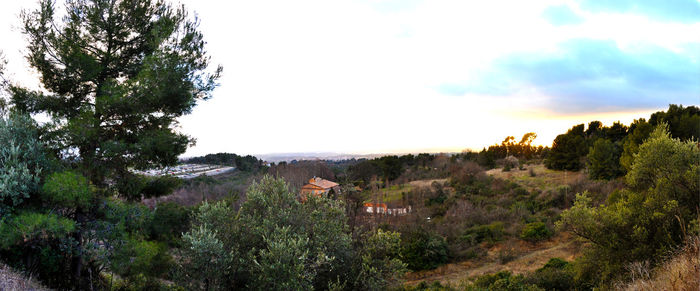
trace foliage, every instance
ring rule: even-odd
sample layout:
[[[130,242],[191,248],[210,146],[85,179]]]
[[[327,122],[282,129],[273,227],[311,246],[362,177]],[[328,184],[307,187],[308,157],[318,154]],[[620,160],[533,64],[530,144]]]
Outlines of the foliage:
[[[559,135],[555,139],[548,157],[544,164],[550,169],[565,170],[573,170],[575,171],[580,169],[582,165],[580,160],[587,152],[586,142],[584,136],[580,134],[575,134],[575,132],[579,132],[573,128],[568,133]],[[582,132],[583,124],[580,125]]]
[[[93,198],[93,192],[87,178],[81,175],[71,171],[55,172],[48,177],[41,191],[43,200],[51,205],[66,208],[75,209],[79,208],[86,209],[90,206]]]
[[[167,252],[167,248],[163,245],[156,242],[144,241],[131,239],[126,242],[126,244],[119,248],[115,255],[111,265],[111,270],[124,278],[133,279],[147,278],[151,280],[166,275],[172,267],[172,258]]]
[[[462,238],[464,240],[468,242],[473,245],[478,243],[485,242],[493,243],[499,241],[503,240],[505,232],[504,223],[499,221],[498,221],[485,225],[477,225],[470,228],[466,230]]]
[[[693,106],[684,107],[681,105],[670,104],[667,111],[660,111],[652,114],[648,122],[653,126],[657,126],[661,124],[668,124],[670,136],[674,138],[678,138],[683,141],[694,140],[700,140],[700,108]]]
[[[143,194],[144,198],[160,197],[169,194],[174,190],[180,187],[183,183],[182,179],[173,176],[165,175],[166,176],[153,177],[148,179],[145,184],[141,190]]]
[[[42,189],[44,204],[55,211],[58,221],[70,222],[75,226],[68,240],[59,243],[49,237],[36,244],[26,243],[19,247],[32,249],[37,245],[52,254],[61,253],[51,274],[62,273],[51,286],[63,289],[83,289],[100,285],[100,272],[107,266],[113,266],[126,255],[143,264],[129,267],[147,269],[146,265],[157,266],[162,249],[143,241],[149,215],[140,208],[114,202],[109,198],[117,196],[131,201],[164,194],[177,185],[177,181],[160,179],[150,180],[129,172],[133,168],[140,169],[173,165],[193,140],[175,130],[178,118],[190,112],[199,100],[208,99],[216,84],[221,68],[207,74],[209,59],[204,48],[205,44],[196,20],[191,20],[183,6],[173,6],[163,1],[102,0],[65,1],[65,14],[56,12],[55,1],[41,0],[37,11],[23,11],[21,28],[28,40],[27,61],[40,75],[42,91],[34,91],[14,85],[8,87],[14,111],[32,114],[46,114],[52,119],[42,126],[41,140],[69,170],[51,175]],[[13,184],[11,202],[14,207],[40,184],[41,163],[34,162],[40,147],[38,143],[5,143],[6,130],[0,130],[0,151],[4,152],[0,177],[5,169],[13,169],[24,183]],[[152,276],[139,271],[123,273],[128,277]],[[23,146],[22,164],[17,162],[16,146]],[[3,206],[7,203],[5,191],[0,191]],[[142,247],[149,253],[139,253],[135,246]],[[26,136],[36,136],[36,131],[28,130]]]
[[[541,222],[533,222],[525,225],[520,235],[521,239],[533,242],[541,241],[550,238],[554,233],[547,227],[545,223]]]
[[[623,143],[623,151],[620,157],[620,164],[623,168],[625,172],[629,171],[634,160],[634,156],[638,151],[639,146],[647,139],[653,130],[653,126],[644,119],[642,118],[640,119],[634,120],[630,127],[630,133],[625,139]]]
[[[518,290],[527,291],[545,290],[533,284],[527,283],[523,275],[514,275],[507,271],[503,271],[496,273],[483,275],[475,279],[472,285],[467,286],[465,290],[481,290],[504,291]]]
[[[361,263],[360,271],[358,273],[354,284],[357,289],[368,290],[380,290],[385,289],[397,282],[406,271],[407,265],[401,261],[401,241],[400,234],[396,232],[384,231],[378,229],[375,233],[371,234],[363,245],[363,247],[358,253]]]
[[[42,143],[38,139],[38,131],[34,122],[29,116],[14,113],[5,118],[0,117],[0,218],[10,212],[14,207],[18,206],[38,192],[42,176],[49,167],[49,160]]]
[[[177,280],[183,286],[190,290],[215,290],[224,289],[227,277],[231,271],[231,265],[234,260],[232,253],[226,250],[222,241],[216,237],[216,233],[208,228],[208,225],[201,225],[197,228],[190,231],[182,235],[184,245],[181,249]]]
[[[149,230],[151,238],[168,244],[174,246],[178,244],[180,240],[181,234],[187,231],[189,226],[189,220],[190,210],[173,202],[166,202],[164,203],[159,203],[155,208]]]
[[[526,276],[526,281],[531,284],[537,285],[537,286],[546,290],[559,290],[561,291],[579,289],[574,286],[574,271],[571,263],[559,258],[551,258],[543,267],[538,269],[534,272]]]
[[[302,204],[290,190],[284,180],[265,176],[261,181],[250,186],[246,200],[237,211],[225,202],[202,204],[192,219],[192,226],[185,236],[185,244],[181,252],[180,270],[184,273],[180,278],[185,281],[199,282],[189,287],[195,289],[235,286],[239,288],[287,289],[324,289],[332,286],[350,288],[354,286],[386,286],[395,280],[404,267],[398,256],[398,234],[381,233],[369,238],[377,245],[353,248],[346,224],[345,207],[342,202],[324,198],[310,197]],[[191,244],[203,240],[212,251],[235,259],[217,263],[223,271],[214,278],[208,272],[201,272],[197,268],[213,255],[197,253]],[[360,281],[360,274],[367,277],[369,281]],[[207,287],[205,282],[218,282]]]
[[[6,249],[19,244],[23,244],[31,241],[56,238],[61,238],[66,236],[74,230],[76,226],[74,222],[68,219],[62,218],[53,214],[45,214],[33,212],[21,212],[8,219],[3,219],[0,223],[0,248]]]
[[[592,179],[605,179],[607,180],[615,178],[622,175],[622,170],[619,162],[621,154],[621,147],[616,143],[614,143],[609,140],[601,138],[595,141],[592,147],[591,147],[587,156],[589,165],[588,167],[589,175]]]
[[[517,158],[515,165],[511,163],[507,164],[510,169],[517,165],[517,159],[522,159],[527,160],[540,157],[545,149],[544,147],[532,145],[532,142],[537,138],[537,134],[533,132],[530,132],[523,135],[519,142],[516,142],[515,137],[511,136],[506,137],[500,144],[492,145],[482,150],[477,158],[480,165],[489,168],[493,167],[493,164],[495,160],[506,158],[510,156]]]
[[[235,167],[239,170],[244,171],[251,171],[255,172],[263,167],[263,161],[255,157],[250,155],[242,156],[232,153],[217,153],[215,154],[208,154],[204,156],[196,157],[189,158],[184,161],[185,163],[202,164],[209,164],[231,166]]]
[[[700,151],[694,142],[685,142],[671,138],[665,126],[659,126],[640,147],[626,179],[630,189],[621,191],[608,204],[594,207],[586,193],[578,194],[574,206],[561,214],[561,219],[557,224],[559,228],[567,229],[593,243],[593,247],[576,266],[582,272],[594,272],[587,274],[578,274],[579,277],[592,276],[589,281],[601,280],[607,282],[620,275],[624,265],[631,262],[646,260],[656,263],[667,250],[680,244],[688,233],[697,227],[695,212],[700,202],[697,193],[700,193]]]
[[[447,262],[448,258],[448,252],[447,243],[445,239],[439,235],[435,234],[423,229],[416,229],[405,234],[402,243],[402,254],[403,260],[411,270],[422,270],[433,269]]]

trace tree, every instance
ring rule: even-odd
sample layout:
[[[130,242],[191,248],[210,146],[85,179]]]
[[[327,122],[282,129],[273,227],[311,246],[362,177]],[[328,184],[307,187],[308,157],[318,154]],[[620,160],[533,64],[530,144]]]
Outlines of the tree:
[[[649,136],[654,127],[643,118],[639,118],[641,119],[635,120],[630,126],[629,135],[624,139],[623,144],[623,151],[620,157],[620,164],[625,172],[630,170],[632,164],[634,160],[634,155],[637,154],[639,147]]]
[[[664,123],[668,125],[671,136],[675,138],[679,138],[684,141],[693,139],[697,141],[700,137],[700,108],[693,106],[684,107],[681,105],[670,104],[667,111],[660,111],[652,114],[649,120],[649,123],[654,126]]]
[[[27,60],[38,72],[45,91],[33,91],[14,85],[9,87],[13,110],[32,114],[45,113],[52,117],[52,122],[43,128],[42,140],[70,167],[87,178],[94,191],[95,199],[102,200],[114,194],[133,200],[141,198],[146,184],[128,169],[171,165],[177,162],[177,158],[193,140],[173,129],[179,117],[190,112],[197,102],[210,97],[221,71],[221,67],[210,73],[205,72],[209,65],[209,58],[205,53],[203,36],[198,30],[198,21],[190,19],[184,7],[174,7],[159,0],[103,0],[67,1],[65,17],[56,17],[54,0],[40,0],[39,10],[22,12],[23,32],[29,40]],[[99,224],[99,208],[76,205],[73,215],[78,226],[73,236],[75,247],[71,265],[72,282],[82,289],[98,269],[91,269],[86,272],[86,261],[96,262],[95,258],[85,259],[87,243],[94,240],[91,236],[99,232],[89,228]],[[96,268],[92,262],[89,268]]]
[[[569,230],[592,243],[592,247],[580,261],[578,269],[589,274],[577,277],[588,277],[593,282],[601,280],[607,282],[623,274],[622,269],[630,262],[647,260],[654,264],[658,263],[663,255],[683,242],[687,235],[697,235],[698,224],[696,211],[700,205],[700,150],[694,142],[685,142],[671,138],[666,126],[662,125],[656,128],[645,142],[641,145],[629,172],[625,177],[629,188],[610,196],[606,205],[593,206],[590,199],[585,193],[579,194],[573,207],[563,212],[557,227]]]
[[[549,169],[566,170],[579,170],[581,167],[581,158],[585,156],[587,152],[586,142],[582,135],[568,133],[566,134],[562,134],[557,136],[554,141],[550,152],[545,164]],[[580,128],[582,132],[582,124]]]
[[[588,154],[589,176],[593,179],[607,179],[607,180],[615,178],[622,174],[622,170],[619,163],[621,152],[621,150],[618,143],[614,143],[607,139],[603,138],[598,138],[590,149]]]
[[[212,74],[205,73],[210,61],[205,52],[203,36],[197,29],[198,23],[189,19],[184,7],[174,8],[162,1],[110,0],[70,1],[66,3],[66,16],[56,20],[54,1],[41,0],[39,10],[22,12],[23,31],[29,40],[27,59],[39,73],[47,93],[31,91],[17,86],[10,86],[12,102],[16,110],[32,113],[47,113],[54,119],[45,138],[65,159],[77,154],[76,167],[97,187],[106,187],[106,178],[118,181],[118,189],[131,177],[127,169],[131,167],[144,168],[173,165],[192,139],[173,130],[177,118],[190,112],[199,100],[209,98],[221,71],[220,67]]]
[[[191,228],[184,236],[184,245],[180,252],[180,280],[191,289],[214,289],[224,287],[256,289],[293,290],[327,289],[332,286],[350,289],[364,289],[368,286],[386,286],[398,279],[405,268],[399,253],[400,239],[397,233],[379,233],[361,237],[369,241],[361,240],[353,243],[346,224],[345,207],[342,202],[327,198],[309,197],[303,204],[298,200],[295,193],[289,191],[284,179],[277,179],[267,175],[258,183],[254,183],[248,190],[246,202],[236,211],[225,201],[212,204],[204,202],[193,217]]]

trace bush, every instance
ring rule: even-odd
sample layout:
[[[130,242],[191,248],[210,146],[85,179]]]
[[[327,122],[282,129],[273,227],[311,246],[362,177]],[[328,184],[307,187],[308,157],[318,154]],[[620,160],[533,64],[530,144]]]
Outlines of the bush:
[[[531,284],[525,281],[525,277],[521,275],[514,275],[508,271],[502,271],[497,273],[484,275],[476,278],[473,284],[466,287],[465,290],[473,290],[508,291],[512,290],[527,291],[544,290],[533,284]]]
[[[546,290],[571,290],[575,289],[574,278],[574,273],[572,264],[559,258],[552,258],[543,267],[528,275],[526,279],[528,283],[534,284]]]
[[[448,249],[446,240],[440,236],[422,229],[419,229],[406,234],[402,240],[402,254],[405,262],[411,270],[422,270],[433,269],[447,262],[448,258]]]
[[[181,234],[187,231],[189,226],[189,218],[190,212],[187,208],[172,202],[166,202],[157,205],[149,229],[151,238],[168,244],[175,247],[180,241]]]
[[[42,176],[49,166],[49,160],[43,145],[39,140],[36,126],[30,116],[11,114],[9,118],[5,119],[0,116],[0,218],[38,192]]]
[[[42,198],[51,205],[68,208],[78,208],[85,209],[90,206],[93,198],[92,191],[89,181],[82,175],[69,171],[65,171],[51,174],[42,188]]]
[[[487,225],[480,225],[474,226],[466,230],[464,236],[463,234],[462,239],[468,242],[473,245],[480,243],[485,241],[491,243],[503,240],[504,234],[505,233],[504,222],[497,221]]]
[[[526,240],[531,242],[535,242],[547,239],[553,235],[553,231],[548,228],[543,222],[535,222],[526,224],[522,231],[520,236],[522,240]]]

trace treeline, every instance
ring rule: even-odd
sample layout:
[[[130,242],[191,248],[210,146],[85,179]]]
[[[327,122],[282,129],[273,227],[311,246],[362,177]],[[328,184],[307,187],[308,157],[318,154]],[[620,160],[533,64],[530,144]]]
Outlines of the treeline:
[[[547,156],[549,149],[548,147],[531,145],[538,135],[534,132],[530,132],[523,135],[523,136],[517,143],[515,137],[511,136],[506,137],[501,143],[490,146],[477,153],[471,151],[467,151],[457,155],[458,158],[475,162],[481,166],[488,169],[494,168],[505,159],[509,157],[513,157],[517,160],[525,160],[540,159]],[[502,166],[511,167],[510,163],[506,163]]]
[[[638,152],[639,147],[650,135],[654,128],[662,124],[667,124],[671,137],[681,139],[682,141],[693,140],[697,141],[700,136],[700,109],[695,106],[670,105],[668,111],[660,111],[652,114],[648,121],[643,118],[638,119],[628,126],[617,122],[610,126],[603,126],[600,121],[591,121],[587,127],[583,124],[576,125],[563,134],[557,136],[544,164],[550,169],[578,171],[586,166],[592,179],[610,179],[622,176],[630,170],[634,155]]]
[[[392,155],[376,158],[370,160],[364,159],[359,160],[357,164],[353,165],[348,168],[348,178],[352,181],[361,185],[368,185],[373,179],[383,181],[392,181],[398,178],[409,168],[422,169],[430,170],[432,163],[436,158],[437,154],[432,154],[422,153],[417,155],[409,154],[400,156]]]
[[[250,155],[242,156],[232,153],[218,153],[214,154],[208,154],[204,156],[194,157],[182,160],[184,163],[201,164],[209,164],[235,167],[242,171],[256,171],[265,168],[264,161]]]

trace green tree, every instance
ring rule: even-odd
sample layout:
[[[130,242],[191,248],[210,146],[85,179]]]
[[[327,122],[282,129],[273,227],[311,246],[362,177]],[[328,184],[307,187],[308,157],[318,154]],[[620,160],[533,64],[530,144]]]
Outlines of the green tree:
[[[631,125],[629,130],[630,134],[624,139],[623,144],[623,151],[620,157],[620,164],[625,172],[629,171],[634,160],[634,155],[638,153],[639,146],[649,137],[654,127],[643,118],[641,118],[634,121]]]
[[[398,253],[399,235],[384,233],[369,237],[377,246],[370,246],[361,242],[352,242],[346,221],[345,207],[341,201],[325,198],[309,197],[303,204],[298,200],[295,193],[290,192],[284,180],[265,176],[259,183],[255,183],[248,189],[247,200],[235,211],[226,201],[202,204],[192,219],[190,231],[184,235],[185,241],[181,252],[180,269],[183,274],[180,279],[193,282],[192,289],[217,288],[224,286],[253,289],[282,289],[297,290],[326,289],[332,286],[358,289],[362,286],[386,286],[397,279],[405,266],[401,263]],[[226,271],[215,275],[201,270],[212,259],[213,255],[194,248],[195,243],[207,244],[200,250],[222,254],[236,259],[210,263],[221,264],[218,269]],[[211,282],[218,282],[215,288]],[[366,276],[369,281],[362,281]]]
[[[545,161],[545,165],[550,169],[565,170],[573,170],[575,171],[580,169],[582,165],[581,158],[585,156],[587,152],[586,142],[582,134],[573,134],[571,129],[569,133],[558,135],[555,139],[548,157]],[[575,126],[576,132],[582,131],[583,126],[581,124],[580,129]]]
[[[695,215],[700,203],[697,193],[700,193],[700,150],[694,142],[685,142],[671,138],[665,125],[656,128],[649,138],[641,145],[629,172],[625,178],[630,188],[616,193],[614,199],[609,199],[608,204],[594,207],[586,193],[577,195],[576,202],[572,208],[562,213],[561,220],[557,222],[557,227],[569,230],[591,242],[593,246],[577,264],[580,271],[576,276],[593,282],[601,280],[607,282],[624,274],[623,267],[630,262],[648,260],[655,265],[666,252],[682,243],[687,235],[691,235],[698,229],[698,222]]]
[[[191,142],[191,138],[173,130],[178,117],[191,112],[197,101],[209,98],[221,71],[220,67],[208,74],[209,58],[205,53],[203,36],[198,30],[198,22],[190,18],[183,6],[174,7],[164,1],[138,0],[106,0],[66,1],[65,15],[58,18],[54,1],[40,0],[39,10],[22,12],[22,30],[29,41],[27,58],[31,66],[38,71],[44,91],[33,91],[17,86],[9,86],[13,110],[35,114],[44,113],[52,117],[52,121],[44,129],[43,139],[62,161],[67,161],[95,187],[96,199],[104,199],[114,193],[131,200],[140,199],[147,184],[139,177],[130,173],[129,169],[172,165]],[[71,266],[72,281],[82,288],[87,286],[89,275],[98,273],[98,267],[93,263],[97,258],[86,259],[88,243],[97,232],[89,228],[100,224],[99,207],[76,207],[74,216],[78,226],[73,237],[76,243]]]
[[[600,138],[595,141],[592,147],[591,147],[587,156],[588,160],[588,166],[589,176],[593,179],[607,179],[607,180],[615,178],[622,174],[622,170],[619,163],[621,152],[621,150],[617,143],[614,143],[607,139],[603,138]]]
[[[15,110],[33,113],[46,113],[53,117],[53,125],[47,128],[47,141],[66,158],[78,154],[77,168],[96,186],[104,187],[108,178],[119,180],[131,178],[127,169],[131,167],[142,168],[172,165],[190,142],[190,138],[172,130],[177,118],[190,112],[198,100],[208,98],[216,83],[221,68],[212,74],[202,72],[208,67],[209,59],[205,54],[203,36],[197,29],[197,22],[191,21],[183,7],[176,8],[159,1],[108,0],[70,1],[66,3],[66,16],[56,19],[54,1],[42,0],[38,10],[22,12],[23,31],[29,40],[27,59],[39,73],[46,92],[37,92],[14,86],[9,87]]]
[[[401,276],[407,271],[407,265],[401,261],[401,242],[400,233],[378,229],[375,233],[369,233],[366,241],[357,253],[356,258],[360,260],[360,263],[354,285],[355,289],[366,290],[384,290],[399,281]]]
[[[679,105],[671,104],[667,111],[660,111],[651,115],[649,122],[652,126],[657,126],[664,123],[668,125],[670,135],[675,138],[678,138],[684,141],[693,139],[697,141],[700,139],[700,109],[696,106],[690,106],[686,107]]]
[[[191,290],[217,290],[222,289],[226,282],[227,278],[231,271],[231,265],[234,261],[232,253],[226,249],[222,241],[217,238],[217,233],[209,229],[207,225],[200,225],[198,229],[194,229],[187,233],[183,234],[183,241],[184,245],[181,250],[178,274],[177,279],[180,284]]]

